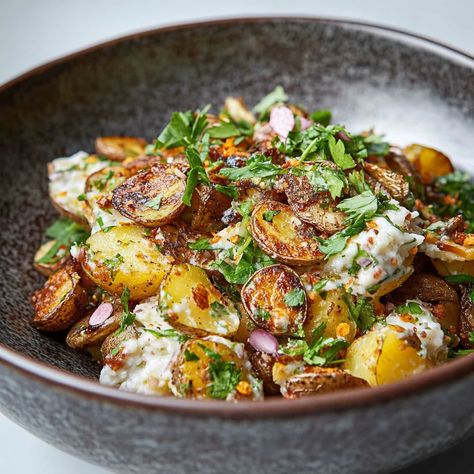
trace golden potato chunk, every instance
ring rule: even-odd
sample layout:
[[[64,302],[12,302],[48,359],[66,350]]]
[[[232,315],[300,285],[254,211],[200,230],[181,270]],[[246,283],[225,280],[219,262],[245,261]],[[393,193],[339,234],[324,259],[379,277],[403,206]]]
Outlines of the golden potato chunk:
[[[103,155],[113,161],[123,161],[127,158],[133,158],[138,156],[144,154],[146,145],[147,145],[146,141],[140,138],[121,136],[106,136],[97,138],[95,144],[97,154]]]
[[[253,237],[263,251],[280,262],[292,265],[303,265],[321,262],[324,256],[319,250],[316,238],[318,234],[314,227],[302,221],[294,214],[289,206],[275,201],[265,201],[256,206],[252,214],[250,225],[250,229]]]
[[[400,338],[395,328],[391,326],[381,328],[375,328],[353,342],[347,351],[343,368],[353,375],[364,379],[372,386],[398,381],[425,370],[433,366],[433,363],[419,355],[417,348],[410,345],[410,341]]]
[[[120,295],[126,287],[130,290],[130,300],[137,301],[156,294],[159,289],[162,280],[170,267],[170,259],[159,252],[156,246],[146,235],[143,227],[131,225],[114,227],[94,234],[87,240],[85,250],[79,259],[86,274],[94,283],[111,294]]]
[[[186,177],[180,167],[172,165],[154,165],[150,169],[142,171],[130,178],[112,191],[112,206],[124,216],[144,226],[155,227],[168,223],[177,217],[181,212],[185,205],[182,200],[186,186]]]
[[[60,269],[49,278],[42,289],[35,292],[32,298],[35,314],[32,324],[38,329],[49,332],[61,331],[71,326],[81,315],[87,300],[85,292],[80,284],[80,277],[74,270],[71,264]]]
[[[307,311],[307,300],[304,288],[297,274],[291,268],[278,264],[263,268],[253,274],[242,290],[241,295],[244,306],[250,317],[257,326],[261,327],[274,334],[279,335],[295,333],[300,325],[305,322]]]
[[[428,184],[432,182],[435,178],[454,172],[454,168],[449,158],[438,150],[418,144],[412,144],[405,148],[403,151],[409,162],[413,164],[416,170],[419,172],[424,183]]]
[[[226,399],[230,398],[250,400],[254,398],[254,391],[248,370],[244,365],[244,361],[233,348],[223,342],[207,339],[193,339],[184,344],[172,367],[172,388],[176,396],[188,398],[207,399]]]
[[[59,248],[55,256],[51,260],[51,262],[46,263],[42,260],[48,253],[56,243],[56,240],[51,240],[41,245],[34,257],[34,268],[42,274],[47,277],[51,276],[55,272],[64,265],[67,259],[67,250],[65,247]]]
[[[160,308],[170,324],[185,333],[200,336],[215,334],[226,336],[234,334],[239,327],[240,317],[234,305],[228,300],[213,286],[204,270],[190,264],[179,264],[173,266],[161,285],[160,298]]]

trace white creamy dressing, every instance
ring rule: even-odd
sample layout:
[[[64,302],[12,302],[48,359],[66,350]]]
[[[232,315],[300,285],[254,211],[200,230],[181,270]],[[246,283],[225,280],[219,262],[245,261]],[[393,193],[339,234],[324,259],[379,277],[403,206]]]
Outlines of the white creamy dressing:
[[[138,338],[130,338],[122,344],[122,352],[124,359],[124,364],[118,370],[114,370],[106,364],[101,370],[100,379],[101,384],[117,387],[122,390],[144,394],[163,395],[171,395],[169,384],[171,379],[171,364],[179,352],[182,344],[177,337],[162,337],[158,338],[151,333],[146,331],[145,328],[160,331],[174,328],[163,319],[159,309],[157,297],[151,297],[136,306],[134,310],[137,322],[142,323],[143,327],[138,329],[139,334]]]
[[[368,222],[368,229],[348,239],[345,250],[329,258],[323,270],[323,277],[330,279],[323,290],[330,290],[342,286],[355,295],[369,296],[368,290],[381,283],[395,277],[400,277],[412,271],[411,267],[407,267],[405,263],[412,249],[422,244],[424,237],[418,233],[413,222],[418,216],[418,212],[412,212],[401,206],[395,200],[389,202],[397,206],[398,210],[389,210],[384,213],[384,217],[377,217]],[[354,263],[358,264],[361,268],[354,268]],[[351,268],[352,274],[348,273]]]
[[[423,313],[419,314],[405,313],[400,314],[394,311],[386,318],[386,323],[403,329],[403,331],[397,333],[400,339],[416,336],[420,342],[420,349],[418,353],[421,357],[434,361],[439,361],[446,358],[448,351],[445,336],[440,324],[429,310],[418,300],[408,300],[405,304],[413,303],[420,307]]]
[[[49,193],[52,199],[68,212],[79,216],[83,216],[83,203],[76,198],[81,194],[84,193],[87,177],[109,165],[110,161],[104,161],[83,151],[79,151],[69,157],[63,157],[55,159],[49,164]]]

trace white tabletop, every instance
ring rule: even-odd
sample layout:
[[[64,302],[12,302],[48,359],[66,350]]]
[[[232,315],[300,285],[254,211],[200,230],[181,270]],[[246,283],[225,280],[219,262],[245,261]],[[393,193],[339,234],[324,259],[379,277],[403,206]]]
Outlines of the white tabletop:
[[[302,14],[348,18],[380,23],[408,30],[437,39],[467,51],[474,52],[474,35],[472,31],[472,21],[474,17],[474,0],[400,0],[391,2],[376,0],[340,0],[332,2],[325,0],[238,0],[232,3],[219,0],[176,0],[172,2],[155,0],[0,0],[0,83],[46,61],[95,43],[128,33],[163,25],[191,20],[231,16],[284,14]],[[103,474],[109,471],[88,464],[47,445],[0,415],[0,472],[11,474]],[[438,457],[432,465],[445,465],[443,472],[452,472],[455,467],[461,467],[456,461],[472,452],[472,442],[460,447],[443,457]],[[443,471],[422,466],[421,470],[433,473]]]

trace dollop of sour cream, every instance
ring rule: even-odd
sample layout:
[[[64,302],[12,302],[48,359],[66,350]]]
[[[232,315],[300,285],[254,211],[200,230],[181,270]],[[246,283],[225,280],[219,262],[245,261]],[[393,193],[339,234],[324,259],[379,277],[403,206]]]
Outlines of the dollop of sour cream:
[[[414,224],[414,220],[419,216],[417,212],[411,212],[392,199],[389,203],[395,205],[398,209],[385,211],[383,216],[376,217],[367,223],[367,229],[354,236],[350,237],[344,250],[338,254],[331,256],[324,267],[322,276],[329,279],[323,290],[330,290],[339,287],[344,287],[354,295],[369,296],[377,291],[377,286],[395,277],[399,278],[412,271],[412,267],[406,265],[407,259],[417,247],[421,245],[424,239]]]

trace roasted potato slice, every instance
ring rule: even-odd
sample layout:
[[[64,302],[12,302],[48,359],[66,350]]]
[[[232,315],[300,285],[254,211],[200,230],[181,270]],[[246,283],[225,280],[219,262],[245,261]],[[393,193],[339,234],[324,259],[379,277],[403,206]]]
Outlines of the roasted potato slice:
[[[159,289],[162,280],[170,267],[170,259],[159,252],[155,244],[146,236],[144,227],[130,225],[112,227],[106,231],[100,231],[92,235],[86,242],[86,246],[79,259],[86,274],[96,285],[110,293],[120,295],[126,287],[130,290],[130,300],[137,301],[156,294]]]
[[[280,387],[274,382],[272,372],[276,359],[275,355],[256,350],[249,342],[246,346],[247,355],[250,361],[254,373],[257,378],[262,381],[265,393],[270,394],[276,394],[280,393]]]
[[[122,331],[115,331],[107,336],[101,345],[100,349],[102,360],[105,362],[115,370],[118,370],[123,361],[120,353],[121,351],[122,345],[126,340],[138,338],[139,334],[136,324],[131,324]]]
[[[242,97],[232,97],[230,96],[226,98],[224,105],[224,109],[235,122],[244,121],[254,125],[256,121],[254,114],[249,110],[244,101]]]
[[[85,193],[93,193],[96,195],[104,196],[126,180],[130,175],[129,169],[123,166],[108,166],[88,176],[85,185]]]
[[[460,274],[466,274],[474,277],[474,260],[468,261],[453,260],[451,261],[445,261],[438,259],[431,259],[431,260],[435,268],[441,276],[453,275]]]
[[[73,265],[67,265],[56,272],[49,278],[42,289],[35,292],[32,298],[35,314],[32,324],[39,330],[50,332],[61,331],[70,327],[80,316],[87,302],[87,296],[80,284],[80,276],[74,270]]]
[[[391,326],[382,328],[378,327],[373,329],[354,341],[347,350],[346,356],[343,368],[353,375],[366,380],[372,386],[398,381],[425,370],[433,366],[431,362],[418,354],[418,349],[410,345],[410,341],[400,338],[395,328]]]
[[[303,371],[295,374],[284,380],[280,389],[283,396],[288,399],[293,399],[321,394],[340,390],[370,387],[366,380],[356,377],[341,369],[337,368],[333,368],[312,366],[305,366]],[[274,371],[279,371],[278,362],[274,367]]]
[[[180,167],[173,165],[155,165],[148,170],[142,171],[128,179],[112,191],[112,204],[115,209],[126,217],[138,223],[148,227],[154,227],[166,224],[173,220],[181,213],[185,205],[182,200],[186,186],[186,177]]]
[[[106,136],[96,138],[95,146],[97,154],[102,155],[113,161],[123,161],[127,158],[134,158],[140,155],[144,154],[146,145],[147,145],[146,141],[140,138],[121,136]]]
[[[75,323],[69,331],[65,342],[71,347],[75,349],[80,349],[100,343],[108,336],[117,330],[120,326],[121,316],[124,309],[120,303],[112,303],[107,301],[102,303],[85,317]]]
[[[218,334],[224,336],[229,336],[235,333],[239,327],[240,317],[234,305],[228,300],[213,286],[204,270],[190,264],[179,264],[173,266],[161,285],[160,296],[160,307],[168,322],[182,332],[193,335],[202,336],[209,334]]]
[[[302,221],[294,214],[289,206],[275,201],[264,201],[255,207],[251,217],[250,228],[253,237],[263,251],[280,262],[292,265],[305,265],[317,263],[322,261],[323,255],[319,250],[316,239],[318,235],[315,228]]]
[[[190,339],[183,346],[172,367],[172,379],[171,383],[174,394],[179,397],[203,399],[244,399],[251,400],[260,394],[255,392],[254,384],[245,362],[242,344],[235,344],[222,338]],[[240,346],[240,355],[232,346]]]
[[[246,311],[255,324],[276,335],[290,334],[295,333],[300,325],[305,322],[307,311],[307,302],[306,293],[298,275],[291,268],[278,264],[263,268],[253,274],[241,291],[242,301]]]
[[[352,319],[347,305],[344,300],[344,291],[339,289],[328,291],[324,293],[324,299],[319,293],[311,293],[308,305],[308,314],[304,328],[307,342],[310,343],[315,329],[319,327],[323,323],[325,324],[324,337],[343,338],[349,343],[353,341],[355,337],[357,329],[357,325]]]
[[[42,274],[47,277],[51,276],[55,272],[64,265],[68,257],[67,253],[66,248],[60,248],[57,253],[52,263],[45,263],[41,261],[43,257],[45,257],[51,248],[56,244],[56,240],[51,240],[41,245],[34,257],[34,268]]]
[[[405,179],[403,175],[399,173],[365,161],[364,166],[365,171],[374,179],[395,199],[403,203],[410,195],[409,183]]]
[[[458,295],[454,289],[443,279],[431,274],[419,273],[411,276],[403,285],[396,289],[389,295],[389,299],[396,304],[401,304],[408,300],[417,299],[428,304],[432,312],[437,318],[442,327],[452,334],[457,332],[460,311]]]
[[[432,183],[435,178],[454,172],[454,168],[449,158],[438,150],[418,144],[412,144],[405,148],[403,151],[408,160],[414,165],[415,169],[419,172],[424,183],[427,184]]]
[[[328,234],[332,234],[343,229],[346,217],[345,213],[337,209],[334,201],[331,200],[329,193],[317,193],[308,179],[304,176],[297,176],[290,174],[287,177],[287,185],[286,194],[288,199],[288,203],[295,214],[302,220],[316,227],[321,232]]]

